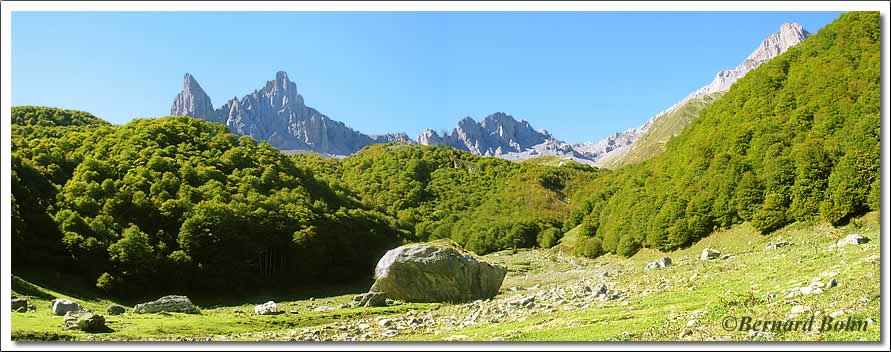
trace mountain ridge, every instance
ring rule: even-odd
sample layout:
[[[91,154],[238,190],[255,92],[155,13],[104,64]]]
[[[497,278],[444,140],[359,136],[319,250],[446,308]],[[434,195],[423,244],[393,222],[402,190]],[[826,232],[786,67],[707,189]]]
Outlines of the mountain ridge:
[[[753,69],[781,54],[810,35],[798,22],[787,22],[780,25],[779,31],[768,36],[759,45],[743,62],[733,68],[719,71],[710,83],[692,92],[666,109],[656,114],[639,127],[633,127],[621,132],[617,132],[597,142],[586,142],[574,144],[573,147],[594,160],[598,166],[615,165],[614,160],[619,159],[630,150],[630,146],[642,137],[652,127],[656,120],[678,110],[691,100],[704,97],[719,92],[725,92],[740,78]]]
[[[274,80],[267,81],[263,88],[256,90],[240,99],[233,97],[219,108],[214,109],[211,100],[191,74],[185,73],[183,90],[177,95],[171,107],[170,114],[174,116],[186,115],[224,124],[237,134],[250,136],[260,141],[265,141],[281,150],[308,150],[333,155],[347,155],[352,154],[370,144],[383,143],[396,141],[413,142],[405,133],[394,133],[379,135],[368,135],[352,129],[342,122],[331,119],[314,108],[305,105],[303,98],[299,93],[295,83],[290,80],[285,71],[278,71]]]

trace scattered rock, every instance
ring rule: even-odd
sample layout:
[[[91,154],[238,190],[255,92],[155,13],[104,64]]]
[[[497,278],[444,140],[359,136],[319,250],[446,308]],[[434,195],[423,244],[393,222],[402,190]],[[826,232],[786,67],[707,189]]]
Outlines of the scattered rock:
[[[387,252],[379,261],[375,269],[375,282],[369,292],[382,292],[388,297],[409,302],[454,302],[495,297],[507,272],[503,266],[490,264],[450,246],[423,243],[400,246]]]
[[[125,313],[127,308],[119,304],[113,303],[107,307],[106,312],[109,315],[120,315]]]
[[[769,250],[775,250],[780,248],[790,246],[794,244],[782,238],[777,238],[772,241],[767,245],[766,249]]]
[[[193,314],[200,313],[199,309],[193,305],[189,298],[185,296],[169,295],[160,298],[154,301],[137,304],[134,308],[134,312],[138,314],[168,312],[179,312]]]
[[[772,338],[776,336],[776,334],[775,333],[759,331],[758,331],[753,330],[749,331],[748,336],[750,338],[760,337],[765,338]]]
[[[651,262],[646,265],[645,269],[653,269],[666,267],[672,265],[672,260],[668,257],[664,257],[652,262]]]
[[[711,260],[720,258],[721,252],[713,249],[705,248],[702,252],[700,258],[700,260]]]
[[[864,259],[864,261],[869,263],[881,261],[879,260],[881,259],[879,255],[871,255]]]
[[[314,309],[315,312],[330,312],[336,310],[336,308],[335,307],[327,306],[320,306]]]
[[[854,233],[847,236],[843,239],[837,241],[836,244],[837,247],[843,247],[847,245],[859,245],[871,241],[863,235]]]
[[[528,297],[519,299],[512,301],[509,302],[508,305],[513,306],[520,306],[528,308],[534,306],[536,296],[530,296]]]
[[[87,332],[99,333],[100,332],[111,332],[112,330],[105,324],[105,320],[103,316],[90,312],[80,310],[82,311],[70,311],[66,313],[63,319],[63,328],[66,330],[75,329]]]
[[[378,325],[379,325],[382,327],[388,327],[393,324],[391,319],[383,318],[379,318],[377,321]]]
[[[823,293],[823,292],[822,288],[813,286],[806,286],[800,288],[800,292],[803,294],[807,295],[812,294],[819,294]]]
[[[78,303],[67,299],[56,298],[51,303],[51,308],[54,314],[59,316],[63,316],[70,312],[75,312],[83,310],[82,306]]]
[[[834,319],[840,316],[842,316],[846,314],[844,310],[837,310],[839,311],[835,311],[829,314],[829,318],[830,317]]]
[[[681,338],[685,338],[683,337],[689,336],[693,334],[693,331],[690,329],[685,329],[681,332],[680,337]]]
[[[792,306],[791,313],[793,314],[797,314],[810,311],[812,309],[808,306],[801,305],[797,305],[793,307]]]
[[[255,306],[254,310],[255,314],[260,315],[275,315],[283,313],[278,308],[274,301],[268,301],[268,302]]]

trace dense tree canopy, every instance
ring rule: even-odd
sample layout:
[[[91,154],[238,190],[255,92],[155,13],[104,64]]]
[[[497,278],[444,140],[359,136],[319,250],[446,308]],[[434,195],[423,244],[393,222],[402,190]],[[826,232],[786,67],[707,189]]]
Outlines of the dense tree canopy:
[[[399,228],[412,235],[411,240],[418,241],[445,238],[450,238],[474,252],[483,254],[502,249],[553,245],[562,234],[559,230],[573,205],[569,193],[578,192],[587,181],[597,176],[596,170],[577,163],[569,163],[560,167],[545,166],[533,162],[520,163],[494,158],[480,157],[444,146],[434,147],[395,143],[370,146],[340,162],[309,154],[291,156],[298,164],[312,165],[318,176],[332,183],[337,188],[347,190],[357,199],[369,206],[394,217]]]
[[[107,289],[137,288],[146,283],[173,285],[188,283],[190,289],[206,288],[292,286],[328,279],[348,279],[367,275],[379,255],[402,240],[387,216],[343,197],[270,145],[229,133],[225,126],[187,117],[171,117],[155,119],[140,119],[123,126],[63,126],[44,125],[14,126],[15,145],[13,175],[15,255],[17,263],[34,263],[43,250],[60,255]],[[174,274],[182,280],[163,280]],[[15,109],[14,115],[32,111]]]
[[[583,236],[599,239],[602,250],[591,248],[590,253],[610,252],[631,255],[641,246],[670,250],[691,244],[716,229],[747,221],[763,233],[769,233],[793,221],[821,218],[834,224],[843,223],[852,216],[878,207],[880,151],[880,22],[878,13],[847,13],[797,46],[749,73],[733,85],[729,92],[704,109],[691,125],[667,144],[665,152],[646,162],[613,172],[597,192],[590,195],[569,219],[568,228],[581,224]]]

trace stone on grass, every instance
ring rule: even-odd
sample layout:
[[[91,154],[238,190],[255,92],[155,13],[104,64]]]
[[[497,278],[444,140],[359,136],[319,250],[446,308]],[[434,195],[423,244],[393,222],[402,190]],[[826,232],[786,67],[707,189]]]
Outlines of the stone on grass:
[[[315,312],[328,312],[336,310],[336,308],[335,307],[327,306],[320,306],[314,309]]]
[[[369,292],[380,292],[387,298],[397,299],[407,302],[459,302],[493,298],[497,293],[507,272],[504,267],[485,262],[450,245],[427,243],[400,246],[387,252],[379,261],[375,269],[375,281]]]
[[[866,237],[860,234],[855,233],[847,236],[843,239],[837,241],[836,243],[837,247],[843,247],[847,245],[858,245],[869,242],[869,238]]]
[[[169,295],[160,298],[154,301],[137,304],[134,308],[134,312],[140,314],[149,313],[172,312],[179,312],[183,313],[196,314],[200,312],[198,308],[194,306],[188,297],[176,295]]]
[[[12,298],[11,303],[11,311],[16,312],[24,312],[29,310],[33,308],[27,299],[21,298]]]
[[[672,261],[671,258],[667,257],[663,257],[655,261],[648,263],[646,267],[644,268],[649,269],[664,268],[672,265]]]
[[[108,315],[120,315],[124,313],[125,313],[126,309],[127,308],[119,304],[113,303],[107,307],[106,311]]]
[[[68,330],[72,329],[81,330],[87,332],[97,333],[102,332],[111,332],[112,330],[105,324],[105,320],[103,316],[87,311],[68,311],[63,318],[63,329]]]
[[[713,249],[707,248],[705,248],[702,252],[700,258],[700,260],[711,260],[720,258],[721,252]]]
[[[70,312],[75,312],[83,310],[82,306],[78,303],[67,299],[56,298],[51,303],[51,308],[54,314],[59,316],[63,316]]]
[[[282,312],[278,310],[276,303],[273,301],[268,301],[268,302],[255,306],[254,310],[255,314],[260,315],[274,315],[282,313]]]
[[[786,240],[781,238],[777,238],[772,241],[767,245],[766,249],[769,250],[775,250],[780,248],[789,246],[793,245],[792,243]]]

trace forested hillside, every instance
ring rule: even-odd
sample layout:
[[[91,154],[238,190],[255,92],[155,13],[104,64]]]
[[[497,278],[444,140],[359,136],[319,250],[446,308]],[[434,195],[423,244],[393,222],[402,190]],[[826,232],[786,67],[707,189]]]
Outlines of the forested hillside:
[[[472,251],[481,254],[508,248],[551,247],[561,236],[563,223],[574,205],[570,199],[599,174],[594,168],[573,162],[557,167],[527,163],[518,163],[496,158],[481,157],[445,146],[427,146],[392,143],[367,147],[355,155],[339,161],[308,154],[291,156],[298,164],[311,166],[318,176],[343,189],[353,190],[359,199],[368,206],[393,216],[400,229],[414,234],[412,240],[417,241],[450,238]]]
[[[39,119],[27,118],[34,108],[14,108],[14,121],[26,123],[13,125],[13,262],[19,266],[66,268],[96,282],[99,287],[110,290],[183,288],[202,290],[221,288],[297,286],[322,280],[348,280],[367,275],[382,252],[400,243],[402,237],[384,214],[366,208],[332,190],[273,147],[229,133],[225,126],[185,117],[134,120],[125,126],[112,126],[98,120],[78,126],[70,121],[85,120],[67,111],[38,108]]]
[[[853,215],[880,208],[880,116],[881,100],[880,21],[878,12],[848,13],[780,56],[750,72],[736,83],[725,95],[703,110],[690,126],[668,143],[664,153],[646,162],[616,171],[576,210],[567,226],[581,224],[582,246],[586,255],[594,257],[605,251],[629,256],[643,246],[667,250],[687,246],[717,229],[749,220],[761,233],[769,233],[793,221],[820,218],[839,225]]]

